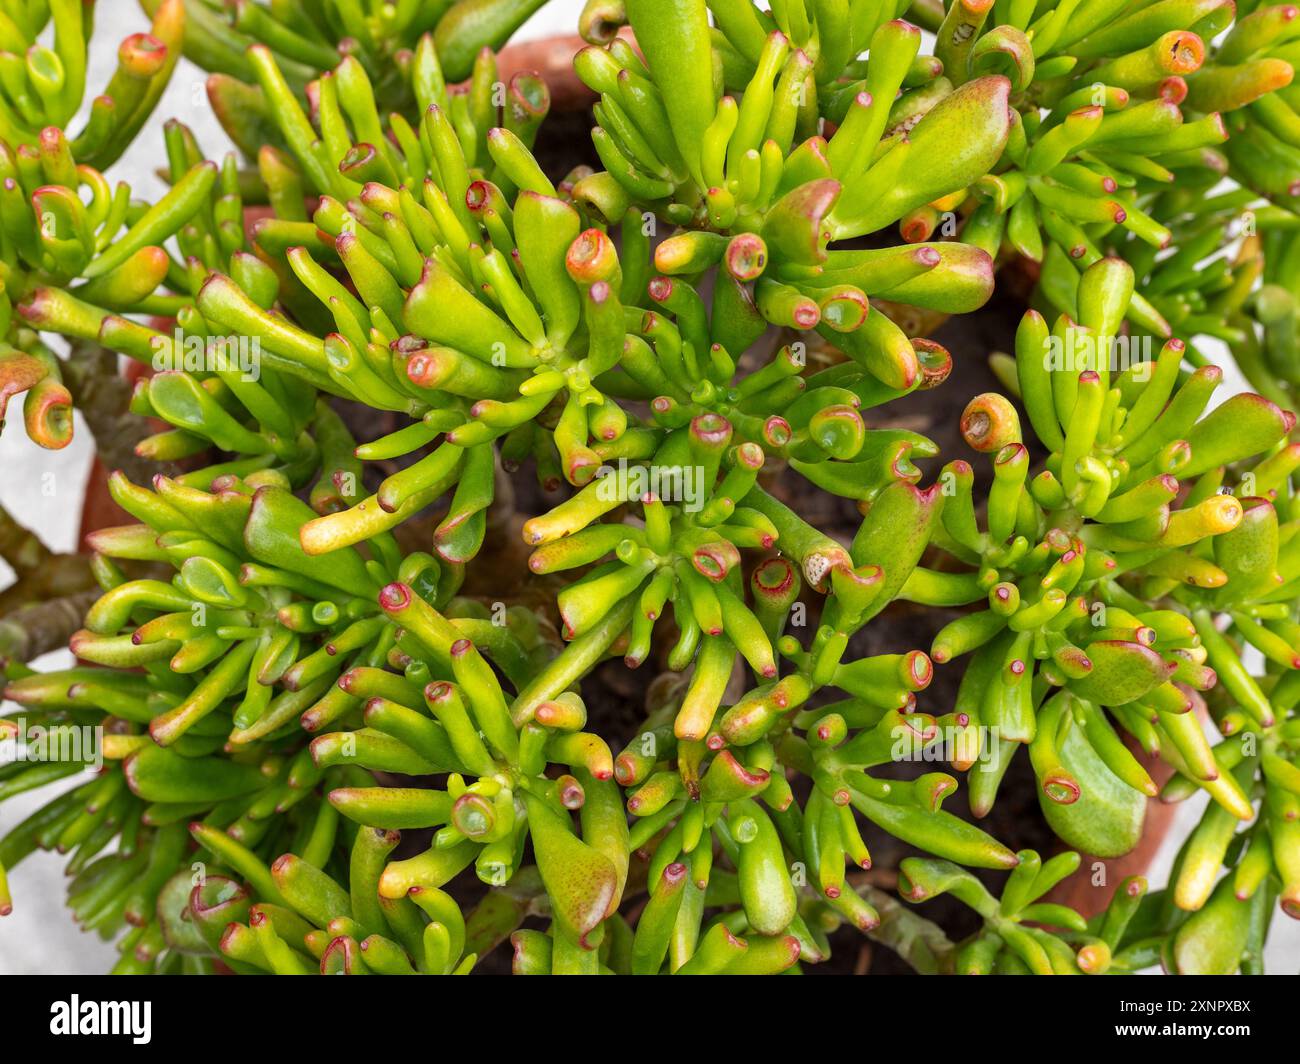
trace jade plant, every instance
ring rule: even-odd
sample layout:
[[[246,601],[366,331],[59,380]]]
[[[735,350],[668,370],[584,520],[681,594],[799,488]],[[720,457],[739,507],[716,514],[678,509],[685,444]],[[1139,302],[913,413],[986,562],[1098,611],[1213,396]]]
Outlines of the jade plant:
[[[1260,973],[1270,924],[1300,915],[1300,570],[1294,399],[1300,380],[1300,99],[1292,83],[1300,32],[1296,8],[1223,0],[953,0],[588,0],[571,77],[590,93],[590,139],[546,151],[553,85],[497,53],[543,0],[286,3],[144,0],[153,28],[123,42],[116,74],[75,133],[93,5],[31,2],[0,20],[0,404],[23,392],[27,434],[39,446],[64,446],[78,405],[111,472],[104,488],[131,523],[95,528],[82,558],[55,556],[5,514],[0,547],[20,581],[0,598],[4,696],[15,709],[0,724],[0,799],[47,787],[50,799],[0,838],[0,915],[14,908],[5,873],[38,849],[68,854],[68,905],[80,925],[117,944],[120,973],[631,974],[815,974],[863,935],[921,973]],[[185,123],[167,121],[161,146],[136,138],[181,54],[209,71],[208,99],[236,149],[213,161]],[[1164,886],[1109,867],[1144,844],[1152,802],[1174,803],[1209,794]],[[982,355],[1001,390],[957,396],[958,423],[934,440],[898,411],[961,387]],[[935,330],[984,309],[997,293],[1009,351],[951,351]],[[149,205],[103,175],[124,151],[160,151],[170,191]],[[1033,787],[1043,841],[999,839],[995,811],[1012,787]],[[29,663],[62,642],[78,661],[53,672]],[[130,386],[116,377],[117,356],[140,365]],[[1224,396],[1226,368],[1253,387]]]

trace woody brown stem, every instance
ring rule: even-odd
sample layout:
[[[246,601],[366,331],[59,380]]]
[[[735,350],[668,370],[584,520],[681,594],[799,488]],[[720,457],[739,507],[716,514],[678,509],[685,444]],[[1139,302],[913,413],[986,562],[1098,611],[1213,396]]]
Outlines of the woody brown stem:
[[[881,923],[868,933],[869,937],[894,951],[920,974],[951,973],[955,946],[939,926],[908,908],[893,895],[861,881],[861,877],[849,877],[854,889],[878,911]]]
[[[0,662],[16,661],[26,663],[50,651],[64,647],[73,633],[81,627],[85,612],[98,596],[98,588],[89,588],[72,594],[24,606],[0,622]]]
[[[21,579],[35,572],[49,560],[51,553],[36,535],[16,521],[6,509],[0,506],[0,555],[14,570],[17,578]]]
[[[21,578],[0,593],[0,616],[4,616],[31,602],[71,595],[91,587],[94,583],[86,556],[71,554],[50,554],[44,564],[37,570]]]
[[[128,409],[133,385],[119,372],[117,355],[91,342],[73,342],[63,366],[64,381],[95,438],[99,458],[107,469],[122,469],[134,483],[148,483],[156,473],[172,476],[179,470],[174,463],[161,463],[139,457],[135,452],[136,444],[154,432],[147,420],[132,415]]]

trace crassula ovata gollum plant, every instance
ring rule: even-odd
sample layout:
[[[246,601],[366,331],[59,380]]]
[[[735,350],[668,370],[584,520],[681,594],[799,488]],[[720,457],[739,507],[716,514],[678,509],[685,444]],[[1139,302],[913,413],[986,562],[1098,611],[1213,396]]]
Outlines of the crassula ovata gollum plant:
[[[553,87],[495,54],[544,0],[143,2],[153,27],[124,40],[113,79],[78,126],[93,5],[50,0],[0,15],[0,404],[22,394],[27,435],[46,448],[68,443],[74,404],[96,425],[134,427],[106,489],[131,522],[93,530],[66,586],[0,599],[5,699],[0,799],[46,787],[51,798],[0,838],[0,915],[13,908],[5,873],[38,849],[68,854],[68,905],[80,925],[118,944],[117,972],[461,974],[509,964],[517,974],[814,974],[863,934],[923,973],[1260,973],[1270,924],[1300,917],[1300,459],[1292,407],[1300,379],[1300,93],[1300,10],[1242,0],[780,0],[588,0],[571,71],[591,99],[590,142],[548,143]],[[1152,807],[1209,793],[1164,887],[1118,874],[1088,901],[1065,889],[1085,858],[1100,868],[1142,846]],[[211,160],[188,125],[169,120],[161,147],[134,140],[182,53],[209,71],[208,98],[236,150]],[[959,421],[940,442],[897,412],[962,386],[975,359],[989,362],[999,390],[958,396]],[[161,149],[169,192],[148,205],[102,174],[126,151]],[[1009,352],[947,349],[940,341],[998,295]],[[1033,787],[1038,848],[996,837],[1013,787]],[[6,515],[0,547],[22,579],[44,548]],[[923,904],[946,893],[974,914],[954,938]],[[88,734],[103,762],[92,776],[65,749]],[[51,672],[28,663],[57,641],[77,663]],[[143,365],[126,397],[114,358]]]

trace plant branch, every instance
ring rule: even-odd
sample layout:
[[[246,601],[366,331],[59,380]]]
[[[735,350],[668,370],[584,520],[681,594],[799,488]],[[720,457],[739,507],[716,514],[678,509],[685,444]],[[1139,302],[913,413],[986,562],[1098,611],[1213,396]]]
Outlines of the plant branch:
[[[52,553],[35,534],[21,524],[4,508],[0,505],[0,556],[14,569],[16,577],[20,580],[34,573],[50,560]]]
[[[86,611],[100,593],[98,588],[90,588],[72,594],[24,606],[0,622],[0,661],[18,661],[26,663],[48,652],[66,646],[70,637],[80,628]]]
[[[850,883],[857,892],[878,911],[881,921],[879,926],[868,933],[868,937],[893,950],[920,974],[941,974],[951,971],[955,945],[938,925],[914,912],[892,895],[866,883],[853,882],[850,876]]]
[[[64,381],[95,439],[99,457],[107,470],[123,470],[134,483],[149,483],[155,474],[174,475],[178,468],[172,463],[163,463],[139,457],[135,452],[136,444],[154,433],[148,421],[129,412],[132,384],[119,372],[117,355],[94,343],[74,340],[62,368]]]

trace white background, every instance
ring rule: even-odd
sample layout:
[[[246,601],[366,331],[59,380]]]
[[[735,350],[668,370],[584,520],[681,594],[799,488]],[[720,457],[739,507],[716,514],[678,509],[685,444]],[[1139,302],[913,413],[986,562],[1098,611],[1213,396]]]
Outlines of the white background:
[[[116,951],[93,935],[80,933],[64,906],[64,855],[37,853],[9,874],[15,912],[0,921],[0,975],[49,973],[94,974],[105,972],[116,960]],[[93,447],[91,437],[79,417],[74,442],[61,452],[44,451],[27,440],[16,408],[9,427],[0,437],[0,502],[55,550],[73,550]],[[155,200],[166,188],[152,171],[164,157],[162,129],[165,119],[175,116],[190,125],[209,158],[217,158],[232,146],[207,108],[203,72],[183,59],[160,105],[129,153],[110,172],[110,178],[128,181],[138,194]],[[113,73],[117,42],[128,33],[147,29],[147,21],[130,0],[100,0],[91,60],[90,91],[98,91]],[[1294,974],[1300,964],[1300,923],[1279,914],[1274,920],[1267,958],[1270,972]],[[1149,874],[1153,886],[1165,883],[1178,844],[1197,823],[1208,796],[1203,795],[1184,803]],[[575,32],[582,0],[554,0],[525,26],[520,35],[525,38]],[[0,804],[0,835],[53,796],[48,788]],[[36,667],[50,670],[72,664],[66,650],[38,660]],[[1240,387],[1240,376],[1229,366],[1227,386],[1220,390],[1220,401]],[[11,574],[0,560],[0,587]],[[42,492],[42,484],[53,484],[53,496]]]

